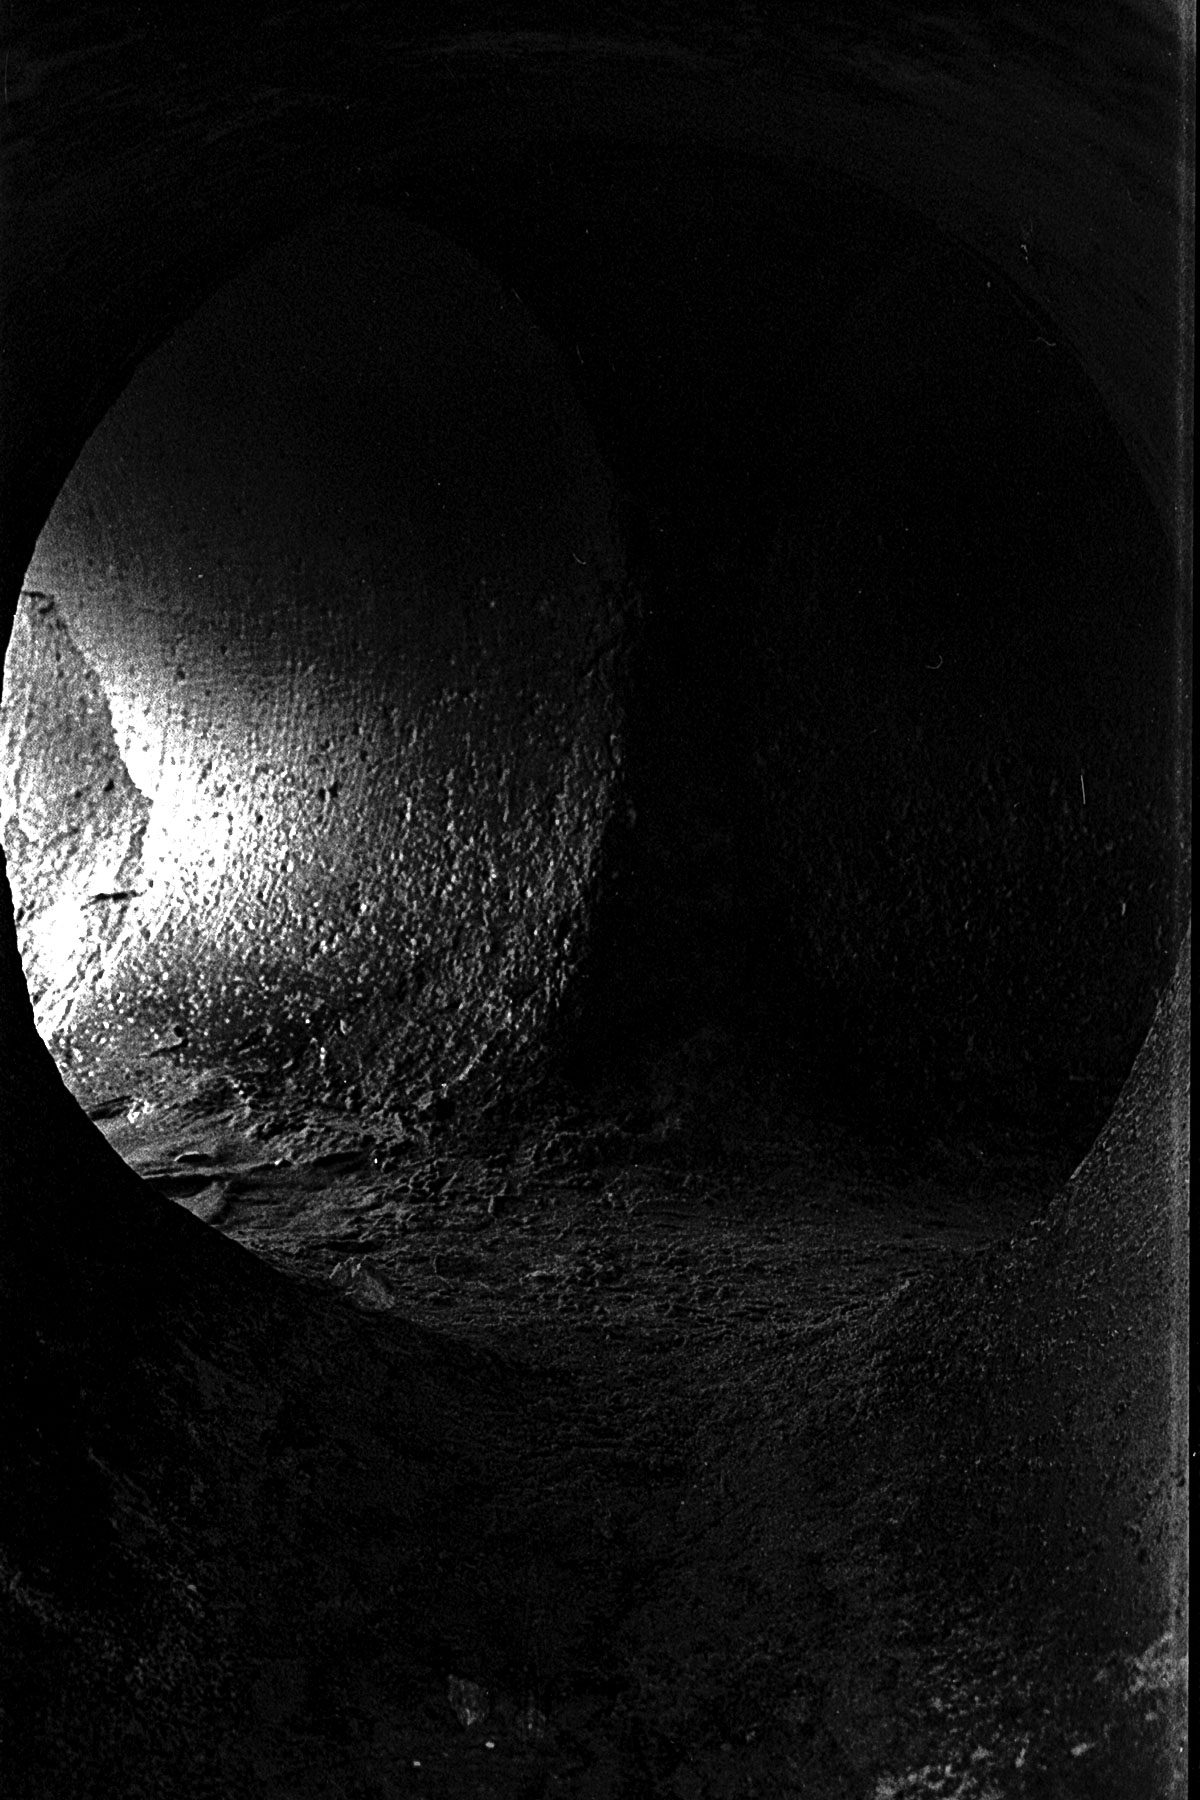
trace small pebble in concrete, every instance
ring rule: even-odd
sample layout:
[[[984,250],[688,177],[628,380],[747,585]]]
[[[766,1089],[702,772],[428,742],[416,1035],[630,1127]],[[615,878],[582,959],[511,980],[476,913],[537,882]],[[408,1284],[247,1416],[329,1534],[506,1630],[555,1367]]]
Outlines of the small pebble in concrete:
[[[489,1711],[489,1691],[481,1684],[453,1676],[448,1679],[447,1693],[451,1708],[459,1722],[466,1730],[483,1722]]]

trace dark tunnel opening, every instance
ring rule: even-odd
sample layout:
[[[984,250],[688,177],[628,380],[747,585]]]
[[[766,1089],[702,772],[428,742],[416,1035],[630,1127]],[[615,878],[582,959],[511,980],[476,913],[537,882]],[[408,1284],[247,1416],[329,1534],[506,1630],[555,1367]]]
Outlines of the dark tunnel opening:
[[[31,29],[4,115],[11,193],[0,526],[13,626],[0,696],[0,1319],[0,1785],[24,1795],[540,1800],[1109,1796],[1185,1792],[1188,904],[1186,440],[1170,421],[1186,385],[1189,143],[1169,121],[1183,53],[1162,23],[1115,5],[1085,34],[1063,12],[873,9],[791,19],[756,6],[728,26],[697,5],[550,32],[534,8],[432,15],[405,35],[371,4],[193,29],[95,14]]]
[[[788,1041],[802,1092],[815,1060],[893,1115],[909,1110],[918,1137],[966,1109],[1056,1120],[1064,1155],[1081,1155],[1110,1108],[1177,953],[1180,873],[1171,829],[1173,765],[1162,749],[1174,630],[1170,553],[1135,473],[1073,362],[1001,277],[915,219],[849,188],[726,160],[604,155],[591,144],[550,153],[520,180],[502,163],[489,197],[490,251],[522,245],[521,283],[576,344],[582,388],[638,508],[630,521],[643,623],[629,725],[628,810],[614,821],[612,876],[592,944],[593,1005],[579,1031],[583,1067],[629,1058],[630,1043],[698,1041],[701,1062],[745,1063],[751,1040]],[[583,191],[582,223],[556,219],[554,195]],[[1117,958],[1133,987],[1100,980]],[[1106,987],[1106,1018],[1080,1000]],[[521,214],[524,191],[536,195],[536,220]]]
[[[454,192],[423,202],[494,260],[499,282],[443,239],[382,209],[325,218],[242,273],[149,360],[90,441],[38,542],[9,683],[6,848],[40,1018],[77,1093],[99,1113],[131,1100],[161,1056],[192,1074],[224,1059],[262,1089],[296,1088],[328,1107],[407,1121],[436,1095],[457,1107],[552,1090],[666,1148],[711,1161],[726,1140],[831,1111],[868,1136],[920,1150],[958,1134],[1038,1139],[1048,1181],[1070,1173],[1110,1111],[1178,954],[1179,886],[1168,719],[1174,615],[1169,547],[1123,448],[1073,360],[997,271],[879,199],[759,165],[566,143],[471,177],[486,236],[456,220]],[[586,441],[596,430],[617,485]]]

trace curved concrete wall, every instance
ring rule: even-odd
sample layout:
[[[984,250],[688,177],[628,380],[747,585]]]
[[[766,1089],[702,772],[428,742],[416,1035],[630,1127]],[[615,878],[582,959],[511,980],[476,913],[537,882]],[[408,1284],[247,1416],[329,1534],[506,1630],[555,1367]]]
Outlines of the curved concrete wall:
[[[1177,603],[1186,591],[1188,466],[1177,398],[1189,348],[1190,172],[1179,107],[1191,81],[1188,38],[1159,7],[1117,6],[1081,20],[1073,8],[873,12],[827,24],[758,8],[731,27],[704,6],[594,13],[587,29],[550,37],[539,14],[464,8],[398,44],[393,20],[361,7],[331,36],[325,15],[289,7],[225,35],[209,21],[176,39],[112,10],[33,30],[11,61],[7,140],[0,544],[6,610],[14,607],[39,534],[78,452],[141,360],[244,256],[321,204],[403,196],[507,279],[561,264],[589,231],[594,196],[583,179],[593,140],[810,162],[871,185],[991,259],[1054,325],[1107,405],[1169,534]],[[287,1405],[325,1440],[352,1397],[379,1447],[372,1478],[414,1549],[403,1579],[417,1579],[460,1457],[444,1421],[489,1412],[494,1396],[460,1381],[450,1345],[404,1337],[386,1368],[217,1234],[149,1197],[69,1102],[37,1037],[7,908],[0,920],[0,1096],[6,1361],[0,1453],[20,1515],[6,1536],[5,1630],[31,1670],[32,1716],[81,1726],[38,1741],[40,1792],[86,1791],[97,1767],[120,1772],[133,1792],[211,1793],[238,1646],[255,1632],[253,1578],[227,1614],[206,1602],[212,1523],[190,1496],[197,1466],[236,1504],[271,1419]],[[1019,1595],[1023,1631],[1043,1642],[1051,1682],[1062,1619],[1087,1618],[1089,1654],[1128,1653],[1177,1623],[1186,1456],[1181,1217],[1186,1018],[1177,988],[1087,1172],[1050,1207],[1048,1229],[1031,1232],[928,1306],[926,1293],[882,1312],[826,1428],[859,1451],[890,1515],[896,1413],[926,1363],[945,1376],[943,1420],[987,1421],[994,1394],[1006,1394],[1002,1440],[952,1467],[941,1435],[915,1448],[902,1499],[954,1506],[968,1530],[963,1557],[939,1535],[927,1555],[968,1609],[995,1602],[988,1573],[1017,1546],[1037,1544],[1036,1571]],[[499,220],[488,202],[490,170],[536,139],[523,211]],[[134,1495],[140,1525],[119,1594],[112,1586],[108,1481]],[[1171,836],[1183,835],[1180,657],[1173,662],[1160,754],[1175,757]],[[651,485],[627,547],[636,575],[652,571],[662,492]],[[572,338],[569,297],[549,287],[545,324],[567,356],[606,348]],[[792,1567],[801,1468],[772,1513]],[[602,455],[638,500],[610,424],[588,397]],[[547,245],[517,227],[554,212],[570,229]],[[255,1792],[254,1770],[224,1765],[224,1791]],[[1106,1242],[1139,1259],[1137,1280],[1105,1257]],[[1153,1752],[1162,1771],[1184,1766],[1174,1737]],[[779,532],[780,567],[789,569],[796,514]],[[404,1398],[395,1418],[361,1397],[387,1392]],[[1181,886],[1176,870],[1166,915],[1179,938]],[[1119,1761],[1110,1762],[1109,1792],[1131,1791]],[[104,712],[81,661],[71,679]],[[990,1499],[999,1476],[1009,1513],[998,1521]],[[541,155],[567,136],[575,162]],[[583,791],[603,811],[600,773]],[[247,1572],[230,1563],[226,1594]]]
[[[716,1115],[755,1038],[768,1059],[842,1078],[920,1136],[961,1108],[1047,1124],[1077,1161],[1125,1077],[1177,948],[1170,707],[1174,595],[1170,549],[1131,462],[1074,359],[1005,279],[906,211],[831,180],[687,151],[498,153],[469,196],[445,171],[440,205],[559,337],[564,362],[534,337],[521,300],[444,241],[382,209],[325,218],[244,271],[143,366],[76,464],[37,546],[10,675],[9,852],[38,1012],[78,1090],[164,1046],[201,1060],[221,1054],[346,1105],[399,1110],[477,1068],[498,1078],[533,1048],[593,1077],[605,1069],[636,1107]],[[578,404],[583,400],[619,481],[641,605],[631,606],[609,489]]]
[[[570,386],[516,301],[452,246],[377,209],[321,220],[243,270],[146,362],[92,438],[60,495],[30,565],[4,716],[11,744],[6,845],[40,1023],[79,1085],[99,1058],[111,1069],[176,1041],[200,1059],[237,1049],[345,1104],[397,1105],[457,1081],[488,1055],[513,1057],[545,1030],[587,924],[587,897],[620,746],[609,662],[623,595],[609,488]]]
[[[804,162],[764,163],[694,145],[506,145],[483,170],[450,160],[422,186],[406,171],[405,202],[439,210],[517,284],[531,307],[576,353],[575,378],[621,486],[643,610],[629,668],[624,807],[614,815],[575,1044],[583,1066],[624,1064],[644,1039],[694,1043],[691,1106],[711,1113],[720,1070],[745,1062],[748,1037],[790,1035],[795,1067],[849,1063],[902,1111],[997,1107],[1064,1121],[1076,1161],[1116,1096],[1172,966],[1180,935],[1172,680],[1177,612],[1171,542],[1073,347],[1030,294],[910,208]]]
[[[920,1109],[922,1086],[956,1104],[1004,1108],[1012,1117],[1071,1118],[1081,1153],[1113,1103],[1175,962],[1179,932],[1172,706],[1177,601],[1170,544],[1115,433],[1048,322],[1022,308],[993,270],[927,243],[892,267],[848,309],[829,345],[819,469],[776,537],[759,632],[763,686],[772,697],[773,746],[764,766],[773,836],[782,842],[793,928],[805,945],[819,1013],[832,1020],[844,1054]]]
[[[37,429],[20,369],[7,412],[38,512],[67,471],[82,423],[92,424],[134,360],[247,246],[315,203],[366,191],[468,243],[529,306],[560,348],[619,485],[646,626],[630,699],[628,802],[614,814],[575,1047],[625,1049],[628,1005],[650,981],[650,1009],[685,1034],[707,1028],[705,987],[726,984],[722,1001],[775,988],[780,960],[792,965],[798,1018],[847,983],[850,1039],[876,1039],[883,1065],[911,1062],[910,994],[928,990],[930,1020],[952,1007],[990,1021],[984,1032],[917,1030],[921,1059],[945,1089],[1028,1098],[1035,1077],[1081,1099],[1081,1129],[1099,1125],[1182,930],[1177,695],[1169,686],[1178,544],[1173,383],[1187,356],[1174,289],[1179,171],[1171,146],[1183,74],[1159,15],[1114,11],[1104,56],[1126,74],[1107,86],[1091,42],[1063,61],[1061,40],[1014,9],[985,26],[965,16],[842,35],[764,20],[725,39],[683,12],[652,51],[606,40],[480,39],[457,49],[455,99],[411,129],[381,71],[395,51],[365,17],[349,55],[362,105],[337,112],[338,73],[320,105],[321,155],[297,161],[283,117],[261,123],[250,183],[231,143],[209,158],[190,193],[192,239],[174,245],[143,305],[128,290],[142,205],[154,230],[153,189],[129,205],[109,299],[81,314],[14,261],[8,314],[35,341],[57,332],[52,389],[38,398],[75,424],[51,443]],[[1004,768],[1011,723],[979,733],[960,707],[957,737],[938,726],[944,767],[906,768],[923,786],[916,841],[932,882],[881,935],[892,863],[876,850],[896,773],[855,783],[853,840],[831,851],[838,872],[798,922],[796,897],[827,853],[787,803],[763,796],[748,767],[761,752],[763,670],[746,669],[744,617],[779,618],[797,587],[751,567],[774,532],[786,561],[797,472],[828,459],[828,446],[804,432],[804,413],[844,418],[883,401],[854,387],[853,321],[845,392],[821,383],[845,309],[899,278],[941,381],[957,389],[959,426],[970,421],[971,360],[933,339],[929,259],[957,266],[930,226],[986,256],[1033,311],[1014,338],[1030,356],[1001,457],[1038,469],[1041,439],[1074,445],[1087,434],[1107,484],[1130,491],[1077,367],[1105,398],[1169,534],[1157,544],[1136,498],[1118,514],[1055,480],[1085,562],[1132,524],[1107,644],[1051,624],[1062,682],[1076,694],[1033,773]],[[951,765],[971,773],[960,786],[962,827],[989,841],[958,884],[946,882],[939,781]],[[1023,567],[1055,555],[1073,598],[1044,598],[1039,618],[1103,598],[1062,553],[1050,504],[1036,509],[1042,547]],[[235,93],[290,62],[274,21],[246,39]],[[991,631],[1009,634],[988,672],[1008,685],[1022,653],[1020,610],[985,597]],[[995,905],[996,887],[1016,896],[1008,918],[953,937],[945,917]],[[819,727],[826,746],[863,747],[848,692]],[[887,449],[873,463],[840,450],[844,483],[887,487]],[[869,589],[912,582],[896,533],[878,567]],[[69,184],[45,202],[41,230],[71,239]],[[765,640],[766,683],[795,652],[792,625]],[[1084,988],[1116,962],[1111,999],[1085,1024]],[[988,815],[1014,809],[1038,820],[1023,836],[988,828]],[[1100,768],[1085,829],[1073,811],[1077,775],[1082,810],[1089,761]],[[117,127],[124,88],[106,89],[102,55],[92,74]],[[415,55],[407,71],[413,94],[443,66]],[[974,309],[967,337],[997,357],[984,312]],[[811,748],[800,742],[780,758],[784,791]],[[813,662],[854,652],[846,635],[814,644]],[[1153,863],[1131,908],[1128,877],[1144,848]],[[825,556],[846,566],[825,498]],[[874,639],[878,616],[851,594],[861,630]],[[67,77],[54,90],[65,122],[77,102]],[[1048,896],[1066,880],[1073,930]],[[862,979],[854,972],[859,944],[876,939]],[[1142,727],[1159,710],[1161,755]],[[231,78],[218,45],[203,66]],[[489,71],[502,65],[510,88],[499,98]],[[871,444],[871,424],[842,436]],[[792,734],[783,695],[778,736]],[[862,895],[863,925],[846,931]]]

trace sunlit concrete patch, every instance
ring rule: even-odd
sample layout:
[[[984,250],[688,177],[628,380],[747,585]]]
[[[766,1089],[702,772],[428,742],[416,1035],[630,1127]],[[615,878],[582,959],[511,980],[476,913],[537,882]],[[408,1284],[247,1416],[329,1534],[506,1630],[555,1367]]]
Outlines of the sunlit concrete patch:
[[[101,982],[122,937],[135,926],[137,907],[145,893],[143,853],[151,802],[131,778],[116,742],[108,698],[52,596],[27,590],[21,599],[6,660],[0,718],[0,828],[17,917],[19,942],[39,1030],[50,1040],[67,1033],[73,1009],[89,987]]]
[[[25,624],[15,719],[25,869],[38,863],[31,980],[47,989],[40,1016],[62,1032],[69,1020],[53,996],[71,987],[70,1023],[79,1055],[176,1045],[212,1055],[252,1050],[350,1109],[464,1081],[480,1062],[533,1041],[551,1014],[579,957],[621,743],[610,667],[621,632],[624,578],[610,482],[555,353],[510,294],[454,245],[367,207],[321,223],[275,248],[206,304],[140,371],[85,448],[40,538],[27,583],[43,595],[38,654]],[[75,826],[112,776],[111,798],[86,833]],[[53,836],[65,797],[72,836]]]

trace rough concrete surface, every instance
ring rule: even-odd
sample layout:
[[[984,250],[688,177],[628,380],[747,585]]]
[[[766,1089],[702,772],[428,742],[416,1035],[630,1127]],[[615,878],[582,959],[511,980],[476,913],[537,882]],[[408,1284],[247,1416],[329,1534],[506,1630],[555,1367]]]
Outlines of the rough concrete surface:
[[[1186,1791],[1189,428],[1192,54],[1190,21],[1156,5],[741,7],[388,9],[365,0],[172,21],[120,3],[33,11],[4,24],[0,571],[11,629],[0,710],[0,1788],[20,1800],[119,1795],[215,1800],[733,1800],[798,1795],[844,1800],[1135,1800]]]
[[[111,708],[122,786],[143,794],[144,834],[136,876],[99,879],[84,859],[54,889],[78,888],[81,910],[107,905],[96,891],[134,888],[101,971],[77,961],[39,1002],[46,1028],[69,1008],[72,1026],[56,1040],[67,1062],[124,1031],[134,1043],[188,1041],[201,1051],[264,1043],[277,1065],[307,1064],[312,1081],[349,1104],[453,1086],[488,1054],[514,1056],[546,1027],[579,934],[621,745],[609,666],[623,592],[609,489],[571,391],[515,301],[453,247],[378,211],[326,219],[266,255],[199,312],[144,366],[89,443],[58,500],[27,577],[31,621],[52,597],[56,632]],[[66,676],[43,721],[26,706],[12,781],[25,790],[24,760],[45,758],[81,705]],[[8,858],[19,881],[45,884],[41,842]],[[94,812],[108,775],[100,765],[76,772]],[[47,930],[32,892],[25,927],[31,942]]]

